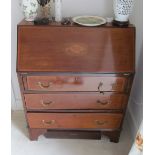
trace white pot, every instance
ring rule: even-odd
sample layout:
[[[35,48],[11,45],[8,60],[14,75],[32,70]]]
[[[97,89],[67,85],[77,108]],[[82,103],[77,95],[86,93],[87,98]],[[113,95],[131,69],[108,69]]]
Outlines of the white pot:
[[[54,0],[55,6],[55,20],[56,22],[60,22],[62,19],[62,0]]]
[[[132,10],[133,6],[133,1],[135,0],[113,0],[113,6],[114,10],[115,18],[116,21],[125,22],[129,20],[129,16]]]
[[[34,20],[37,16],[38,3],[37,0],[22,0],[22,1],[21,5],[24,16],[26,21],[34,21]]]

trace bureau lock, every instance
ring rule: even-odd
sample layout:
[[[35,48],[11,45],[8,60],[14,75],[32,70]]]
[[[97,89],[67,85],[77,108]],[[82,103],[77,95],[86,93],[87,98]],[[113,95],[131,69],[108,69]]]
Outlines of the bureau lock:
[[[104,93],[104,91],[100,89],[103,87],[103,83],[101,81],[98,86],[98,89],[99,93],[105,94]]]

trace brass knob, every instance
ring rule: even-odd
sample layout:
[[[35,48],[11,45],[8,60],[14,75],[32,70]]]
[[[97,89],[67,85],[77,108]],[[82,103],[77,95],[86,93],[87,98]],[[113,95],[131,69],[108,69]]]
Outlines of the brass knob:
[[[42,120],[42,123],[45,125],[51,125],[55,124],[55,120],[51,120],[47,121],[46,120]]]
[[[105,121],[95,120],[96,125],[104,125],[108,123],[108,121]]]
[[[52,86],[52,82],[48,82],[47,84],[41,83],[43,82],[38,82],[39,87],[43,89],[47,89],[51,87]]]
[[[97,103],[100,103],[102,105],[106,105],[110,103],[106,100],[103,101],[97,100]]]
[[[45,101],[41,100],[41,104],[44,106],[48,106],[52,104],[54,102],[52,101]]]

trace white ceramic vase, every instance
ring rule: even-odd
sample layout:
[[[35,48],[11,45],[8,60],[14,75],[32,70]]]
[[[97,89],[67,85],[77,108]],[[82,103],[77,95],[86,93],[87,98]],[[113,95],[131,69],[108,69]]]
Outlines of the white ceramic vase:
[[[133,6],[133,1],[135,0],[113,0],[113,5],[115,17],[115,20],[121,22],[127,22],[129,20],[129,16],[132,10]]]
[[[62,19],[62,0],[54,0],[55,6],[55,20],[56,22],[60,22]]]
[[[38,3],[37,0],[22,0],[22,1],[21,5],[24,16],[26,21],[34,21],[34,20],[37,16]]]

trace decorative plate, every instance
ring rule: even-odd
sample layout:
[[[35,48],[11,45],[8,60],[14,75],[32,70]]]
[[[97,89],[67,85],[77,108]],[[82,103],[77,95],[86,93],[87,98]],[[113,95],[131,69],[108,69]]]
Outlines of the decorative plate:
[[[78,16],[73,18],[72,17],[73,22],[74,22],[80,25],[87,26],[98,26],[106,23],[106,19],[103,18],[98,16]]]

